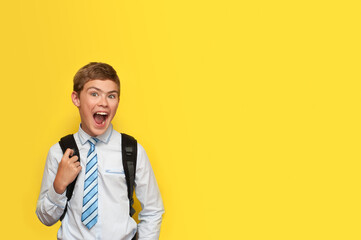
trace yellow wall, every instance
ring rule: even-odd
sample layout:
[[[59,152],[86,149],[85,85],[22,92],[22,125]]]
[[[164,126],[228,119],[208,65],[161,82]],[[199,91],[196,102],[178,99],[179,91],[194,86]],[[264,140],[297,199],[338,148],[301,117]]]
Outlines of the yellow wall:
[[[360,70],[360,1],[211,1],[199,0],[165,1],[73,0],[55,1],[37,0],[33,1],[0,1],[1,130],[1,155],[0,180],[2,184],[0,228],[1,239],[55,239],[58,226],[45,227],[36,218],[35,211],[47,150],[62,136],[76,131],[79,123],[77,109],[71,104],[72,77],[79,68],[90,61],[103,61],[115,66],[121,79],[123,90],[118,114],[113,122],[116,129],[136,136],[148,152],[161,190],[166,210],[161,232],[161,240],[208,239],[286,239],[361,239],[360,150],[361,141]]]

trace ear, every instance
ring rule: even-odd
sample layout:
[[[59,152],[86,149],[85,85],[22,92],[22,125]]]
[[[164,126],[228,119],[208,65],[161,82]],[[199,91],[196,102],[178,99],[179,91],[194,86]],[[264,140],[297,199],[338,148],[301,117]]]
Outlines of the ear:
[[[75,106],[79,108],[80,106],[80,97],[78,93],[74,91],[73,91],[71,95],[72,101]]]

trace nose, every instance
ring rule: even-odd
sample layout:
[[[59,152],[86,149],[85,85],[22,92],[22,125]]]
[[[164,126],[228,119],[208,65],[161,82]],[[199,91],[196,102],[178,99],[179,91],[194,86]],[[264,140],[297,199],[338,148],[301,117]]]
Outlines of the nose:
[[[106,96],[101,96],[99,102],[98,101],[99,106],[106,107],[108,106],[108,100]]]

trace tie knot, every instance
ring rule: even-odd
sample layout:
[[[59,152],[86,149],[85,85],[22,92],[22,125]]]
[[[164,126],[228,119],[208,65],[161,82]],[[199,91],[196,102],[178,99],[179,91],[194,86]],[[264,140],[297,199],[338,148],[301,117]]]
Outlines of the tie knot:
[[[91,146],[95,146],[96,144],[99,140],[96,138],[91,138],[87,141],[89,142]]]

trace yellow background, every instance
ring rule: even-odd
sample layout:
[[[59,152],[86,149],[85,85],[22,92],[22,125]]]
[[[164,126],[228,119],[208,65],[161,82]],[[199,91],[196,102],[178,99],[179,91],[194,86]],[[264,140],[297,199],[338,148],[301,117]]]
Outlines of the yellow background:
[[[147,151],[156,175],[166,209],[161,231],[161,240],[217,239],[361,239],[360,148],[361,140],[360,85],[360,1],[229,1],[189,1],[142,0],[124,1],[115,0],[7,1],[0,2],[1,136],[1,163],[0,168],[1,198],[0,231],[1,239],[55,239],[59,224],[49,228],[41,224],[34,213],[48,149],[64,135],[77,131],[79,120],[77,109],[71,104],[72,79],[77,69],[91,61],[109,62],[118,71],[122,84],[122,93],[117,116],[113,121],[116,130],[136,136]]]

